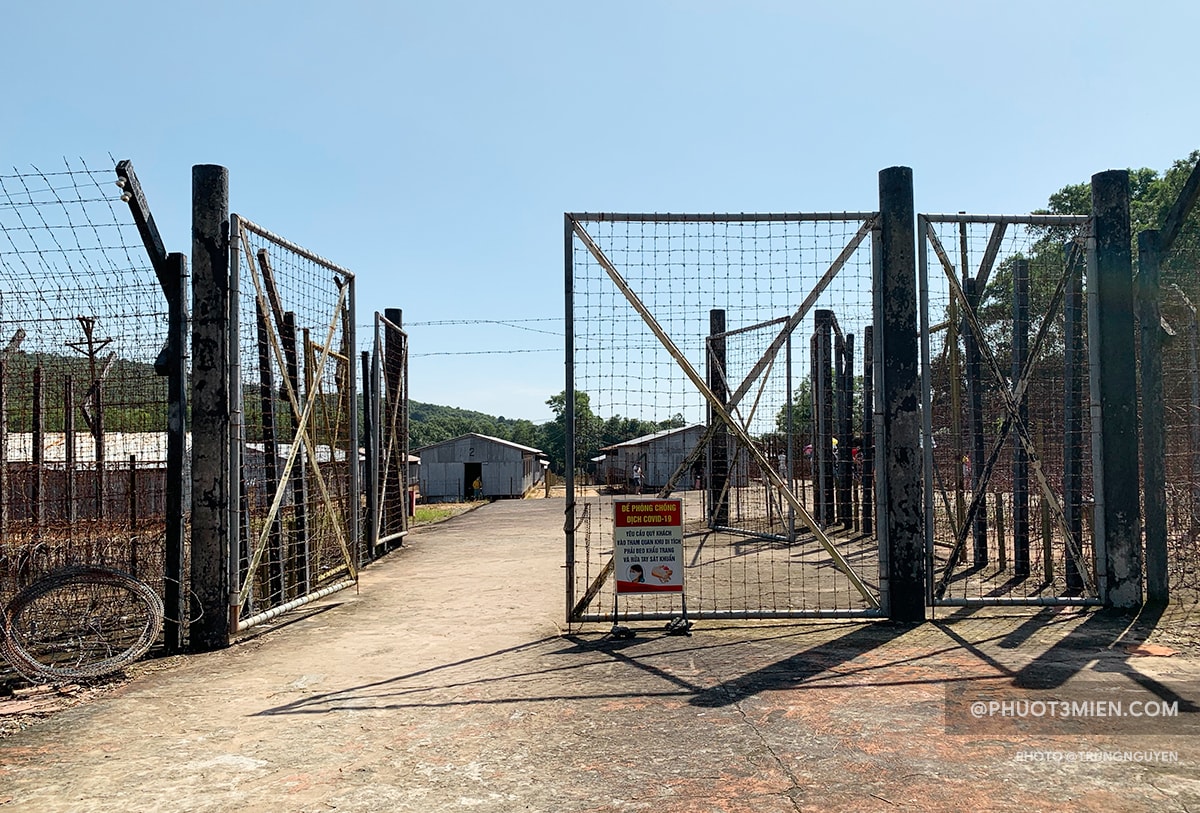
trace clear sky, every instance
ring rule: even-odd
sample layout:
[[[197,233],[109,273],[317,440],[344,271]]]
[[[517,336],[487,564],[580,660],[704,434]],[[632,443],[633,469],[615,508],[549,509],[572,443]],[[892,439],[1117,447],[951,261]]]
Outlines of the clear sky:
[[[132,159],[170,251],[190,251],[190,167],[209,162],[230,168],[232,209],[357,273],[359,324],[367,325],[374,309],[401,307],[411,338],[412,398],[536,421],[550,417],[544,400],[563,389],[563,211],[742,212],[874,210],[879,170],[896,164],[913,167],[917,210],[1021,213],[1045,205],[1049,193],[1106,169],[1146,166],[1162,170],[1200,145],[1200,113],[1194,87],[1200,2],[1045,1],[867,2],[617,0],[601,3],[388,1],[7,2],[2,13],[0,151],[3,170],[54,169],[68,156],[102,167],[109,157]]]

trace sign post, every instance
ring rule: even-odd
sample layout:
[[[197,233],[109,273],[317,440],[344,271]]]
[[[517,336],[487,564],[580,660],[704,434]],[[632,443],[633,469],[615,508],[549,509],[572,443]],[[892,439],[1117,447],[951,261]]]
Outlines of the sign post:
[[[678,499],[617,500],[614,504],[614,563],[616,579],[613,633],[619,637],[632,637],[632,633],[617,625],[617,599],[621,594],[680,593],[682,602],[682,617],[672,620],[668,627],[671,633],[686,634],[691,625],[687,618],[684,584],[682,500]]]

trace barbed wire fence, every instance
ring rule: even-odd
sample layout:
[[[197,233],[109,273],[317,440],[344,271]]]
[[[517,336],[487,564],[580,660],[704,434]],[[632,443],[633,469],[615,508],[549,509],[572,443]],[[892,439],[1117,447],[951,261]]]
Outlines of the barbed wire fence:
[[[1196,312],[1200,304],[1200,215],[1195,208],[1200,192],[1200,166],[1194,155],[1190,166],[1177,166],[1174,171],[1187,177],[1176,200],[1169,201],[1162,228],[1137,235],[1142,423],[1143,433],[1142,462],[1146,477],[1144,512],[1149,597],[1155,598],[1188,596],[1193,599],[1200,593],[1200,321]]]
[[[101,166],[77,158],[50,169],[35,166],[0,174],[0,596],[5,596],[56,569],[71,565],[108,566],[130,573],[163,594],[167,499],[168,381],[154,370],[168,333],[168,304],[110,161]]]

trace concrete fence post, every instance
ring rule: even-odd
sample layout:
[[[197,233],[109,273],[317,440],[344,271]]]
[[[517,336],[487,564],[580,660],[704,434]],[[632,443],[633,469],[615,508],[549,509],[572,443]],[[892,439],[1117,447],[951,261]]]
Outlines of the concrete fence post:
[[[907,167],[892,167],[879,173],[881,234],[879,243],[880,253],[874,284],[875,316],[881,353],[873,360],[879,371],[882,417],[876,445],[879,455],[877,493],[881,519],[878,530],[886,549],[886,570],[881,576],[884,607],[890,618],[897,621],[923,621],[925,614],[925,563],[923,529],[920,435],[920,410],[915,216],[912,170]]]
[[[1137,400],[1129,179],[1127,170],[1112,170],[1092,176],[1093,235],[1094,249],[1089,265],[1090,329],[1093,383],[1093,431],[1100,443],[1093,443],[1097,499],[1096,530],[1104,555],[1105,604],[1116,608],[1135,608],[1142,604],[1142,554],[1140,540],[1140,484],[1138,462]]]
[[[230,585],[229,581],[230,533],[229,523],[230,483],[229,320],[229,218],[228,169],[213,165],[193,166],[192,235],[193,302],[192,337],[193,362],[191,388],[193,444],[192,453],[192,508],[190,569],[193,623],[189,635],[191,649],[204,652],[229,645]]]

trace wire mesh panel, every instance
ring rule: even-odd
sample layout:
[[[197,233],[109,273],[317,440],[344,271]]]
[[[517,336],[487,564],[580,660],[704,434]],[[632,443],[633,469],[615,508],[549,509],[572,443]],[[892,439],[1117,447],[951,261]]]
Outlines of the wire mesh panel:
[[[933,601],[939,603],[1095,601],[1097,580],[1092,531],[1091,433],[1086,308],[1083,285],[1086,274],[1086,217],[923,215],[918,222],[922,283],[925,420],[921,448],[926,462],[926,529]]]
[[[1200,303],[1200,213],[1193,211],[1181,224],[1171,244],[1163,246],[1160,268],[1159,304],[1162,320],[1163,409],[1165,440],[1168,571],[1172,591],[1183,590],[1194,596],[1200,589],[1200,319],[1196,313]],[[1190,168],[1182,165],[1177,171],[1182,172]],[[1190,169],[1196,171],[1193,159]]]
[[[368,501],[367,507],[368,539],[373,555],[379,546],[400,541],[409,529],[412,484],[409,469],[409,439],[408,336],[398,323],[377,312],[375,316],[370,378],[367,388],[370,426],[367,433]]]
[[[803,215],[567,215],[569,385],[574,408],[568,455],[568,613],[575,620],[665,618],[680,612],[680,598],[649,594],[615,596],[612,532],[615,499],[672,495],[683,499],[685,546],[685,599],[690,616],[758,617],[875,612],[878,607],[878,557],[875,539],[861,522],[863,476],[853,474],[864,434],[862,345],[872,317],[872,213]],[[835,510],[814,518],[814,502],[828,493]],[[828,479],[814,479],[814,459],[829,466]],[[827,327],[830,339],[818,354],[815,337]]]
[[[239,488],[236,574],[243,628],[307,598],[353,582],[357,575],[358,463],[356,371],[353,361],[353,277],[349,272],[235,214],[231,230],[237,286],[233,401],[242,407],[235,423],[235,449],[231,456]]]
[[[167,334],[167,304],[111,165],[95,170],[79,159],[47,171],[34,167],[0,175],[0,595],[64,565],[103,565],[126,571],[162,592],[166,501],[167,379],[156,375],[154,366]]]

